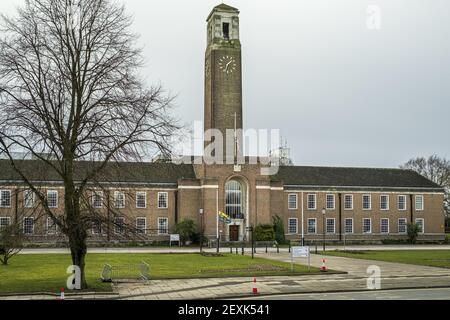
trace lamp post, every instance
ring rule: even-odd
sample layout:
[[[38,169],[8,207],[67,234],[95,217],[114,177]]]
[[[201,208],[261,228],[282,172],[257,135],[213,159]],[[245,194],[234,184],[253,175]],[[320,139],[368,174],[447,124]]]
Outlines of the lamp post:
[[[326,246],[325,242],[326,240],[326,224],[325,220],[326,216],[326,209],[324,208],[322,209],[323,223],[323,251],[325,254]]]
[[[200,253],[204,252],[203,251],[203,246],[204,234],[203,219],[204,215],[204,211],[203,209],[199,209],[200,221]]]

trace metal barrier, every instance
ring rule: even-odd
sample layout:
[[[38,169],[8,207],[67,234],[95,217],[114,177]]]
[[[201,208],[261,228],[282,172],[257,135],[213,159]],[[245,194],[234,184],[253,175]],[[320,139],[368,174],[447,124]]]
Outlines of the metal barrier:
[[[138,264],[116,265],[105,264],[101,274],[101,278],[102,282],[111,282],[119,280],[137,280],[146,281],[150,280],[150,265],[143,261]]]

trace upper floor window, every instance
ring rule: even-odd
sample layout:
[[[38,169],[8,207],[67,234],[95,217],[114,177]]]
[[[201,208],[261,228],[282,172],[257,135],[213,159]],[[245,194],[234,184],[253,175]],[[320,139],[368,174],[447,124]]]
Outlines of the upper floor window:
[[[335,208],[335,195],[333,194],[327,194],[326,197],[326,209],[330,210],[334,210]]]
[[[34,199],[35,195],[33,191],[31,190],[25,190],[24,193],[24,207],[27,208],[32,208],[34,205]]]
[[[297,194],[289,194],[288,204],[289,210],[297,210],[298,208],[298,198]]]
[[[168,193],[166,192],[159,192],[158,195],[158,208],[161,209],[167,209],[168,207]]]
[[[317,208],[316,194],[308,194],[308,210],[316,210]]]
[[[223,36],[225,40],[229,40],[230,38],[230,24],[228,23],[223,23]]]
[[[118,191],[116,192],[115,193],[115,207],[118,209],[124,209],[125,207],[125,193],[123,192]]]
[[[403,211],[407,210],[406,209],[406,196],[404,195],[402,195],[398,197],[398,210]]]
[[[387,195],[381,195],[380,200],[380,209],[385,211],[388,210],[389,210],[389,196]]]
[[[103,207],[103,192],[93,192],[92,197],[92,204],[93,208],[99,209]]]
[[[424,209],[424,196],[422,195],[417,195],[415,198],[415,203],[416,211],[423,211]]]
[[[146,199],[147,195],[146,192],[137,192],[136,195],[136,208],[141,209],[145,209],[147,206]]]
[[[363,195],[363,210],[371,210],[372,205],[371,204],[371,195]]]
[[[51,208],[58,208],[58,191],[52,190],[48,190],[47,193],[47,197],[48,207]]]
[[[344,209],[347,210],[353,210],[353,195],[345,195],[344,198]]]
[[[0,193],[0,207],[4,208],[8,208],[11,207],[11,191],[9,190],[1,190]]]

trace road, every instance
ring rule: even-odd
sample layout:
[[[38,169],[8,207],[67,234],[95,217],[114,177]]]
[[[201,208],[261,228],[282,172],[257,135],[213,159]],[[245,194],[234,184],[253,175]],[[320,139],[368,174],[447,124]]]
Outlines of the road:
[[[333,293],[307,294],[282,295],[251,298],[251,300],[450,300],[450,288],[444,288],[442,289],[426,289],[404,290],[373,291],[367,292],[355,292]]]

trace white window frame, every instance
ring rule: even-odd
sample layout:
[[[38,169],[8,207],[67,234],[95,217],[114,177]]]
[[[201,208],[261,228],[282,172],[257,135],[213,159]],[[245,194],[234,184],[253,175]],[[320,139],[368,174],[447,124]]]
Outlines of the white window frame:
[[[288,209],[291,210],[298,210],[298,194],[294,194],[292,193],[288,195]],[[295,206],[293,207],[291,206],[292,202],[291,201],[291,197],[294,197],[295,199],[295,203],[294,201]]]
[[[336,195],[334,194],[326,194],[326,210],[335,210],[336,208]],[[328,206],[329,202],[328,201],[328,197],[332,197],[333,198],[332,202],[333,206],[331,207]]]
[[[364,211],[368,211],[372,210],[372,195],[368,194],[363,194],[362,197],[362,208]],[[369,208],[364,208],[364,201],[365,197],[368,197],[369,203]]]
[[[423,218],[416,218],[415,220],[415,224],[418,225],[418,221],[421,221],[422,223],[422,228],[421,232],[418,233],[421,234],[425,234],[425,219]]]
[[[2,220],[6,220],[7,222],[7,224],[2,226],[0,223],[0,228],[2,227],[6,227],[11,225],[11,217],[0,217],[0,221]]]
[[[298,234],[298,218],[289,218],[288,221],[288,235],[294,235]],[[291,231],[291,221],[295,221],[295,231],[293,234]]]
[[[104,232],[101,221],[97,221],[99,222],[95,222],[95,224],[99,223],[100,230],[99,228],[99,231],[101,232],[97,232],[96,227],[98,226],[93,226],[91,231],[92,233],[92,235],[101,235],[99,236],[103,235]]]
[[[363,218],[362,231],[363,234],[372,234],[373,229],[372,220],[371,218]],[[369,232],[365,232],[364,230],[365,226],[365,222],[368,221],[370,222],[370,228]]]
[[[147,218],[145,217],[137,217],[136,220],[136,229],[138,234],[147,234]],[[139,220],[143,220],[144,222],[144,230],[142,230],[139,226],[138,222]],[[144,231],[142,232],[139,231]]]
[[[425,203],[425,199],[424,195],[416,195],[415,198],[415,210],[420,212],[425,210],[425,206],[424,201]],[[418,199],[421,199],[421,208],[418,208],[417,203],[418,203]]]
[[[30,189],[26,189],[23,191],[24,207],[25,208],[33,208],[35,203],[35,193]],[[29,199],[29,197],[31,194],[31,199]],[[31,201],[31,205],[29,202],[27,201]]]
[[[344,210],[349,211],[355,210],[354,209],[354,195],[352,194],[345,194],[344,197]],[[351,207],[349,208],[347,208],[347,197],[350,197],[351,201]]]
[[[405,195],[399,195],[397,201],[398,199],[398,203],[397,207],[398,211],[407,211],[407,196]],[[404,207],[402,210],[400,207],[400,202],[401,204],[400,199],[403,198],[404,200]]]
[[[35,231],[35,221],[34,217],[25,217],[23,220],[23,231],[24,235],[34,235]],[[32,221],[32,229],[31,233],[27,233],[25,232],[26,228],[25,227],[26,223],[25,223],[28,219]]]
[[[93,191],[92,194],[92,203],[91,203],[93,208],[96,209],[101,209],[103,208],[103,204],[104,196],[103,191]],[[96,205],[96,197],[100,196],[100,205]]]
[[[309,211],[313,211],[317,210],[317,194],[313,193],[307,195],[307,208]],[[313,197],[314,199],[314,207],[310,207],[310,197]]]
[[[327,234],[336,234],[336,219],[334,218],[327,218],[325,222],[326,223],[325,228],[326,235]],[[333,221],[333,232],[329,232],[328,229],[328,223],[329,221]]]
[[[390,207],[390,196],[388,195],[384,195],[384,194],[380,196],[380,210],[383,211],[389,211]],[[383,208],[383,203],[382,199],[385,198],[386,198],[386,208]]]
[[[51,209],[57,209],[59,204],[59,192],[56,190],[47,190],[47,199],[48,207]],[[56,204],[54,206],[50,205],[50,200],[49,202],[50,197],[48,196],[51,194],[55,194],[56,196]]]
[[[125,218],[123,217],[116,217],[114,220],[114,234],[117,235],[124,235],[125,233]],[[119,223],[123,226],[121,228],[123,229],[122,232],[120,232],[118,231],[120,227],[117,225],[119,224],[118,222],[119,220],[123,222]]]
[[[116,209],[125,209],[126,205],[126,201],[125,192],[121,191],[115,191],[114,196],[114,205]],[[123,205],[119,206],[117,205],[118,203],[118,196],[121,195],[123,196]]]
[[[388,218],[381,218],[380,221],[380,234],[382,234],[386,235],[390,234],[390,219]],[[383,221],[387,221],[387,232],[384,232],[383,229]]]
[[[407,230],[408,220],[405,218],[402,218],[398,219],[398,229],[397,227],[398,234],[407,234],[408,231]],[[401,223],[399,222],[404,222],[404,226],[405,230],[404,232],[401,232],[400,227],[401,227]]]
[[[317,218],[309,218],[307,221],[308,225],[307,226],[307,234],[316,235],[318,230],[317,229]],[[310,232],[310,228],[309,230],[310,225],[309,223],[310,221],[314,221],[314,232]]]
[[[354,219],[352,218],[345,218],[344,223],[344,233],[347,234],[354,234]],[[347,232],[347,221],[351,221],[351,226],[352,228],[351,232]]]
[[[158,210],[159,209],[168,209],[169,207],[169,193],[167,192],[158,192],[157,201]],[[166,206],[160,206],[160,197],[163,196],[165,197],[165,202]]]
[[[147,192],[136,192],[136,208],[139,209],[147,209]],[[145,205],[142,207],[141,207],[137,204],[139,204],[139,196],[141,196],[144,195],[144,199]]]
[[[2,189],[1,191],[0,189],[0,208],[11,208],[12,202],[12,195],[11,190]],[[4,205],[2,204],[3,200],[3,193],[8,193],[9,195],[9,205]]]
[[[46,226],[46,230],[48,235],[54,235],[58,234],[58,228],[56,224],[55,224],[51,218],[52,217],[47,217]],[[50,232],[50,224],[53,224],[54,226],[54,230],[55,230],[54,232]]]
[[[168,235],[169,233],[169,218],[165,217],[159,217],[157,222],[158,224],[158,235]],[[167,232],[161,232],[160,225],[160,221],[162,221],[162,220],[166,221],[167,227]]]

